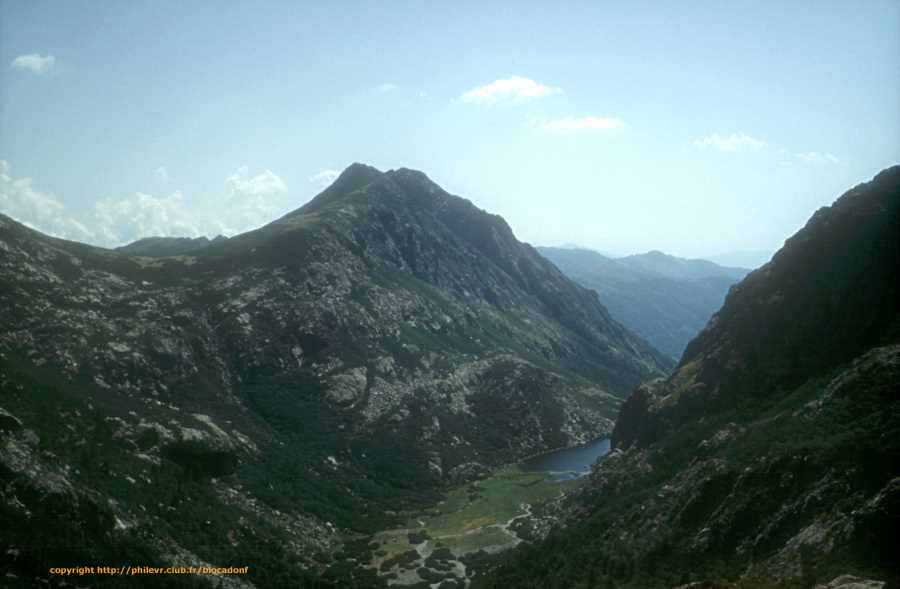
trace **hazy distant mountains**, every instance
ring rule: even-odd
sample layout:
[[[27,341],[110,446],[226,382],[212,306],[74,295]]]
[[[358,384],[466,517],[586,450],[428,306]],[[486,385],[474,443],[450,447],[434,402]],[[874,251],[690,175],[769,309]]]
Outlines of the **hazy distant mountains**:
[[[719,309],[730,287],[750,271],[742,268],[724,267],[705,260],[679,258],[656,251],[619,258],[611,258],[590,250],[541,247],[538,251],[553,262],[569,277],[586,287],[595,290],[614,318],[648,341],[655,347],[675,359],[679,359],[687,344],[703,327],[715,311]]]
[[[693,280],[711,277],[728,277],[737,281],[749,273],[749,268],[725,267],[703,259],[685,259],[665,254],[655,250],[646,253],[619,258],[615,261],[635,270],[679,280]]]

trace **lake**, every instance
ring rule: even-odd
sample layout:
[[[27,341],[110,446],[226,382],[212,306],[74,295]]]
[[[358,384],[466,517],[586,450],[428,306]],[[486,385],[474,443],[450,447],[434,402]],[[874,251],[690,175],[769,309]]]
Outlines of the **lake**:
[[[600,457],[610,452],[610,440],[606,438],[593,441],[583,445],[558,450],[531,458],[519,464],[523,470],[531,472],[546,472],[550,474],[557,480],[564,480],[573,479],[589,473],[591,465]]]

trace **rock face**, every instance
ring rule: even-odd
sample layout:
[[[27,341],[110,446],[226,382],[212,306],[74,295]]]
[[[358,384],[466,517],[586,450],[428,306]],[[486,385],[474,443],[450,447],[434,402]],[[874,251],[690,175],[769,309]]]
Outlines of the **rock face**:
[[[680,358],[689,341],[701,331],[715,311],[720,308],[730,287],[750,272],[744,269],[723,267],[707,261],[678,258],[656,251],[620,258],[611,258],[590,250],[557,248],[538,248],[539,252],[560,268],[566,275],[580,284],[597,292],[613,317],[661,351],[676,359]]]
[[[158,257],[160,242],[115,252],[49,238],[0,215],[0,422],[10,461],[30,448],[19,440],[25,430],[37,432],[47,468],[60,474],[76,496],[94,499],[101,514],[94,553],[115,554],[127,530],[137,550],[225,564],[253,559],[269,585],[315,569],[337,548],[337,527],[366,531],[384,525],[387,512],[434,499],[436,489],[523,456],[609,434],[619,403],[641,381],[662,375],[672,366],[666,358],[613,320],[595,294],[574,284],[530,247],[517,241],[504,220],[446,192],[421,173],[403,169],[385,173],[355,164],[309,204],[258,230],[195,248],[196,243],[161,243],[177,256]],[[2,500],[23,523],[35,509],[27,499],[34,478],[7,467]],[[41,570],[45,563],[29,560],[17,570]],[[46,524],[61,516],[54,512],[41,515]]]
[[[900,264],[900,167],[894,167],[844,194],[830,207],[823,208],[767,263],[732,289],[723,307],[689,346],[672,376],[639,387],[622,408],[613,436],[614,451],[596,466],[588,485],[565,504],[570,524],[501,568],[485,586],[547,587],[541,566],[575,586],[586,580],[628,587],[689,585],[690,581],[733,587],[798,586],[875,586],[898,583],[897,560],[889,546],[897,546],[896,521],[900,513],[900,398]]]

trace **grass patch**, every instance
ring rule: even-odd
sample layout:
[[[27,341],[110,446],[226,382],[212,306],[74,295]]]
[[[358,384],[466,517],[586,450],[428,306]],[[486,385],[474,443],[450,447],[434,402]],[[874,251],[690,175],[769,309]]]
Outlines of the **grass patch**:
[[[490,477],[481,481],[455,489],[449,492],[444,503],[439,506],[440,514],[415,518],[410,523],[410,528],[418,525],[417,520],[422,520],[430,535],[434,537],[463,533],[481,527],[506,522],[523,512],[520,504],[525,503],[532,504],[556,497],[563,491],[575,485],[577,481],[555,481],[544,473],[523,471],[517,466],[508,466],[496,472]]]
[[[458,487],[450,491],[439,505],[425,513],[416,513],[411,516],[405,528],[382,531],[371,538],[378,545],[372,565],[378,567],[413,549],[410,538],[420,539],[427,534],[429,539],[423,555],[444,554],[450,559],[493,547],[512,546],[517,538],[516,533],[499,527],[526,513],[521,504],[533,505],[556,497],[561,493],[581,484],[581,480],[556,481],[545,473],[523,471],[517,465],[510,465],[499,470],[486,479]]]
[[[481,528],[465,534],[449,538],[445,538],[440,541],[456,554],[461,555],[494,546],[510,545],[514,542],[515,538],[501,529],[496,527],[490,527],[486,528]]]

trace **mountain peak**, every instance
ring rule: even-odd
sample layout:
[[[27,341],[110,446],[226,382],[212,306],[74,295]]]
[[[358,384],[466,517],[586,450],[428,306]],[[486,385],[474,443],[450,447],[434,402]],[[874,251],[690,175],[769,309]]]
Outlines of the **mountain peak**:
[[[338,192],[342,194],[346,194],[360,189],[384,176],[384,173],[372,166],[365,164],[356,162],[347,167],[324,192]]]
[[[336,178],[334,182],[303,206],[285,215],[284,219],[300,214],[306,214],[315,212],[342,198],[347,195],[362,188],[384,176],[380,170],[371,166],[356,162],[349,166]]]
[[[417,177],[421,178],[428,179],[428,177],[424,172],[412,168],[404,167],[399,168],[390,170],[386,173],[389,175],[405,177]]]
[[[424,173],[418,170],[403,167],[383,172],[372,166],[357,162],[347,167],[336,179],[333,183],[307,203],[295,211],[289,213],[284,217],[292,217],[298,214],[314,213],[341,200],[352,193],[359,191],[380,180],[395,184],[415,193],[436,194],[444,191]]]
[[[381,171],[372,166],[358,162],[354,162],[347,167],[338,177],[334,183],[343,182],[349,182],[356,180],[371,182],[382,175]]]

